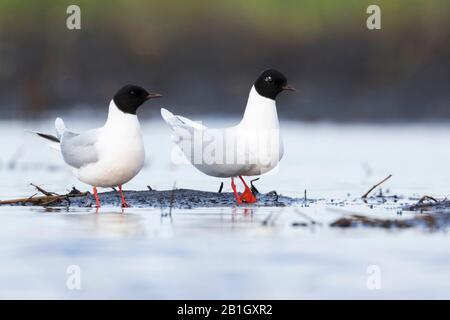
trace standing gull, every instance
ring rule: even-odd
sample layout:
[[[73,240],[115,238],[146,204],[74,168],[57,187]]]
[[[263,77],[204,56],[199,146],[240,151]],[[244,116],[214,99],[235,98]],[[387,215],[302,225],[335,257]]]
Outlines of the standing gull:
[[[149,99],[162,97],[160,94],[150,93],[138,86],[132,85],[126,85],[115,94],[109,105],[109,111],[107,121],[103,127],[80,133],[69,131],[60,117],[55,120],[56,136],[40,133],[36,133],[41,137],[53,148],[60,151],[66,164],[71,168],[75,176],[82,182],[92,186],[97,208],[101,206],[98,196],[97,187],[118,187],[121,197],[122,207],[128,207],[122,189],[122,185],[128,182],[138,174],[144,165],[145,157],[145,152],[140,124],[136,114],[138,108]]]
[[[279,162],[283,155],[283,145],[280,133],[279,124],[275,100],[279,93],[286,90],[295,91],[293,87],[288,85],[286,77],[279,71],[272,69],[267,69],[259,76],[251,89],[243,118],[238,125],[229,128],[215,129],[209,128],[200,123],[178,115],[174,115],[162,107],[161,113],[164,120],[173,130],[172,139],[180,148],[192,164],[199,170],[208,175],[221,178],[226,177],[231,177],[231,184],[237,203],[253,203],[257,201],[255,196],[242,177],[260,175],[273,169]],[[239,177],[245,188],[242,194],[238,193],[234,181],[234,177]]]

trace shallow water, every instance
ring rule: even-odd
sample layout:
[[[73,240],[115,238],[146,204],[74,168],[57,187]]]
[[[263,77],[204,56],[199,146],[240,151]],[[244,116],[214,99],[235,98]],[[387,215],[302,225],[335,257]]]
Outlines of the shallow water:
[[[303,197],[306,188],[308,198],[327,199],[309,207],[289,208],[213,208],[185,210],[175,209],[168,216],[168,210],[102,208],[99,213],[89,209],[56,209],[0,207],[0,298],[326,298],[450,298],[450,280],[447,272],[450,266],[449,237],[445,229],[432,232],[424,228],[404,230],[389,230],[370,228],[341,229],[329,227],[330,222],[349,213],[369,214],[385,218],[406,218],[415,214],[408,213],[398,216],[398,204],[391,203],[371,209],[364,203],[344,206],[337,204],[338,200],[357,198],[367,191],[369,187],[389,174],[394,176],[382,186],[391,193],[407,197],[417,197],[425,194],[442,198],[447,195],[450,172],[447,168],[449,158],[447,144],[450,139],[450,125],[352,125],[308,124],[283,121],[282,126],[286,152],[277,172],[263,177],[256,185],[263,192],[274,190],[291,197]],[[44,130],[52,126],[51,120],[37,123],[0,122],[0,140],[3,151],[0,155],[0,199],[29,196],[34,193],[30,181],[60,194],[73,186],[84,191],[88,187],[75,180],[63,165],[59,156],[23,130]],[[188,165],[175,165],[170,161],[173,148],[169,138],[170,132],[159,120],[143,124],[149,164],[125,189],[143,190],[148,185],[159,190],[177,187],[216,191],[221,180],[205,176]],[[81,290],[71,290],[66,286],[67,268],[72,265],[79,266],[81,273]],[[77,122],[68,119],[67,124],[76,131],[102,124],[100,120]],[[308,216],[318,222],[303,228],[293,225],[309,221]],[[217,126],[231,121],[206,121],[206,125]],[[230,191],[229,183],[225,180],[225,191]],[[369,284],[376,277],[376,289]]]

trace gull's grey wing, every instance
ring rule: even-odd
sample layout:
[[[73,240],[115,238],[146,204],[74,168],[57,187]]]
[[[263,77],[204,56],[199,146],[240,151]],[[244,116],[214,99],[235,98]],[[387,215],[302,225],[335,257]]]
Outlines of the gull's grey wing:
[[[98,130],[93,130],[80,134],[75,133],[65,130],[62,136],[61,143],[61,151],[64,159],[67,164],[75,168],[80,168],[88,164],[94,163],[98,161],[98,152],[96,148],[96,144],[98,136]]]

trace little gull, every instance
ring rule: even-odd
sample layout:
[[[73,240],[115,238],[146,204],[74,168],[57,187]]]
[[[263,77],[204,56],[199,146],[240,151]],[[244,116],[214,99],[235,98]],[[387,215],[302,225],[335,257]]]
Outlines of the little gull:
[[[139,121],[136,114],[138,108],[149,99],[162,97],[160,94],[150,93],[138,86],[132,85],[126,85],[115,94],[109,105],[109,111],[107,121],[103,127],[80,133],[69,131],[60,117],[55,120],[56,136],[39,133],[35,133],[42,137],[53,148],[60,151],[66,164],[71,168],[75,176],[82,182],[92,186],[97,208],[101,205],[98,196],[97,187],[114,187],[118,186],[121,197],[122,207],[128,207],[122,189],[122,185],[128,182],[138,174],[144,165],[145,157],[145,150]]]
[[[240,123],[233,127],[218,129],[209,128],[200,123],[178,115],[174,115],[162,107],[161,113],[164,120],[173,130],[172,138],[193,165],[202,172],[212,177],[230,177],[232,187],[237,203],[253,203],[257,201],[255,196],[242,177],[260,175],[273,169],[279,162],[283,155],[283,145],[280,133],[275,98],[284,90],[296,91],[293,87],[288,85],[286,77],[280,71],[269,69],[262,72],[255,82],[250,92],[244,115]],[[242,194],[237,193],[234,177],[239,177],[245,188]]]

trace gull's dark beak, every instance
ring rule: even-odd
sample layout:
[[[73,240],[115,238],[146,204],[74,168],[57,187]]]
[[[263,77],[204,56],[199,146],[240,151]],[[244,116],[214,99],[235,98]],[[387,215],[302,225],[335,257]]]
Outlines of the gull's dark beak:
[[[294,87],[287,84],[282,87],[283,90],[292,91],[297,91]]]
[[[157,93],[149,93],[146,98],[147,98],[147,100],[151,99],[158,98],[162,97],[162,95]]]

